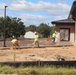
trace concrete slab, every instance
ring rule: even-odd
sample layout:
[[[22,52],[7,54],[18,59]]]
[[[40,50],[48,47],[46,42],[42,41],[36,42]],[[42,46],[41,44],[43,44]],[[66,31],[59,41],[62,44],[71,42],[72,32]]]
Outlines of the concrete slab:
[[[41,45],[43,44],[40,44],[40,48],[49,47],[56,47],[69,46],[73,46],[73,44],[71,42],[67,41],[62,41],[57,44],[56,43],[54,44],[50,43],[46,44]],[[20,46],[20,49],[29,48],[33,48],[33,46],[29,45],[27,46]],[[10,49],[10,47],[0,47],[0,50]]]
[[[73,46],[73,44],[71,42],[67,41],[61,41],[61,43],[60,41],[58,45],[61,46]]]

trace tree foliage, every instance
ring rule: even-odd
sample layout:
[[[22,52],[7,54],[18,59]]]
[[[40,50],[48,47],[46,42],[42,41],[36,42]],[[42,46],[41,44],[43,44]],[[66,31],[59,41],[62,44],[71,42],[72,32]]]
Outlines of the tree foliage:
[[[42,34],[44,36],[42,37],[47,37],[51,35],[49,34],[51,34],[55,31],[55,27],[51,26],[53,27],[48,26],[47,24],[41,23],[38,27],[35,25],[28,25],[30,26],[26,27],[26,31],[36,31]]]
[[[38,26],[37,31],[43,35],[44,37],[48,37],[50,34],[51,29],[50,28],[47,24],[42,23]]]
[[[7,16],[6,19],[5,29],[6,33],[5,31],[6,36],[5,34],[6,38],[13,37],[11,36],[19,37],[20,35],[24,35],[25,33],[25,26],[23,22],[22,23],[21,19],[16,17],[14,18]],[[0,17],[0,29],[1,27],[0,32],[0,36],[3,36],[4,32],[3,33],[4,29],[4,18],[2,17]]]
[[[26,28],[23,22],[22,22],[20,18],[14,17],[13,18],[8,16],[6,18],[5,30],[6,32],[5,31],[6,36],[5,34],[6,38],[9,38],[13,36],[18,37],[21,35],[24,35],[26,31],[36,31],[42,34],[44,36],[42,37],[47,37],[55,31],[55,27],[51,27],[44,23],[42,23],[38,26],[34,25],[30,25],[27,27]],[[2,17],[0,17],[0,36],[3,36],[4,34],[4,18]]]
[[[30,26],[26,27],[26,31],[36,31],[37,28],[36,25],[28,25]]]
[[[51,30],[50,34],[52,35],[55,31],[55,26],[51,26]]]

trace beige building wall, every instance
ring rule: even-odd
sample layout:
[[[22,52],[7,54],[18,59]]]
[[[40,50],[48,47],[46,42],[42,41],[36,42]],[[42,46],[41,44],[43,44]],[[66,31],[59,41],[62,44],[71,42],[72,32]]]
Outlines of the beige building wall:
[[[74,33],[71,33],[70,36],[70,42],[75,42],[74,36],[75,38]]]

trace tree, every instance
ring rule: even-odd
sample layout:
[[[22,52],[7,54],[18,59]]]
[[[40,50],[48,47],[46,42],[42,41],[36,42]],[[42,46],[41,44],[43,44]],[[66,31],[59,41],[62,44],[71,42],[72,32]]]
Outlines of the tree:
[[[25,33],[25,26],[23,22],[22,22],[20,18],[14,17],[16,18],[12,18],[12,27],[11,25],[12,33],[11,31],[12,35],[14,35],[16,37],[20,37],[18,36],[26,34]]]
[[[50,34],[52,35],[55,31],[55,26],[51,26],[50,28],[51,28]]]
[[[25,26],[23,22],[22,23],[21,19],[16,17],[14,18],[7,16],[6,19],[6,30],[5,28],[6,33],[4,34],[6,34],[6,38],[9,38],[13,36],[18,37],[21,35],[24,35],[25,33]],[[0,19],[0,28],[1,26],[0,34],[1,32],[3,36],[4,24],[4,18],[2,16]]]
[[[31,25],[27,27],[26,26],[26,31],[36,31],[37,27],[35,25]]]
[[[44,37],[48,37],[50,34],[50,30],[51,32],[50,26],[49,26],[46,24],[42,23],[38,26],[37,31],[43,35]]]

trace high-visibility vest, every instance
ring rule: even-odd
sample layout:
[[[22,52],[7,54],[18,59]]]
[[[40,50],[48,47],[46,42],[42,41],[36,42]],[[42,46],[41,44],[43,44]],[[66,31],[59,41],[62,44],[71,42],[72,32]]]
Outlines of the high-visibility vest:
[[[53,33],[52,37],[55,38],[56,37],[56,33]]]
[[[36,36],[35,34],[35,41],[37,41],[39,37],[38,33]]]

